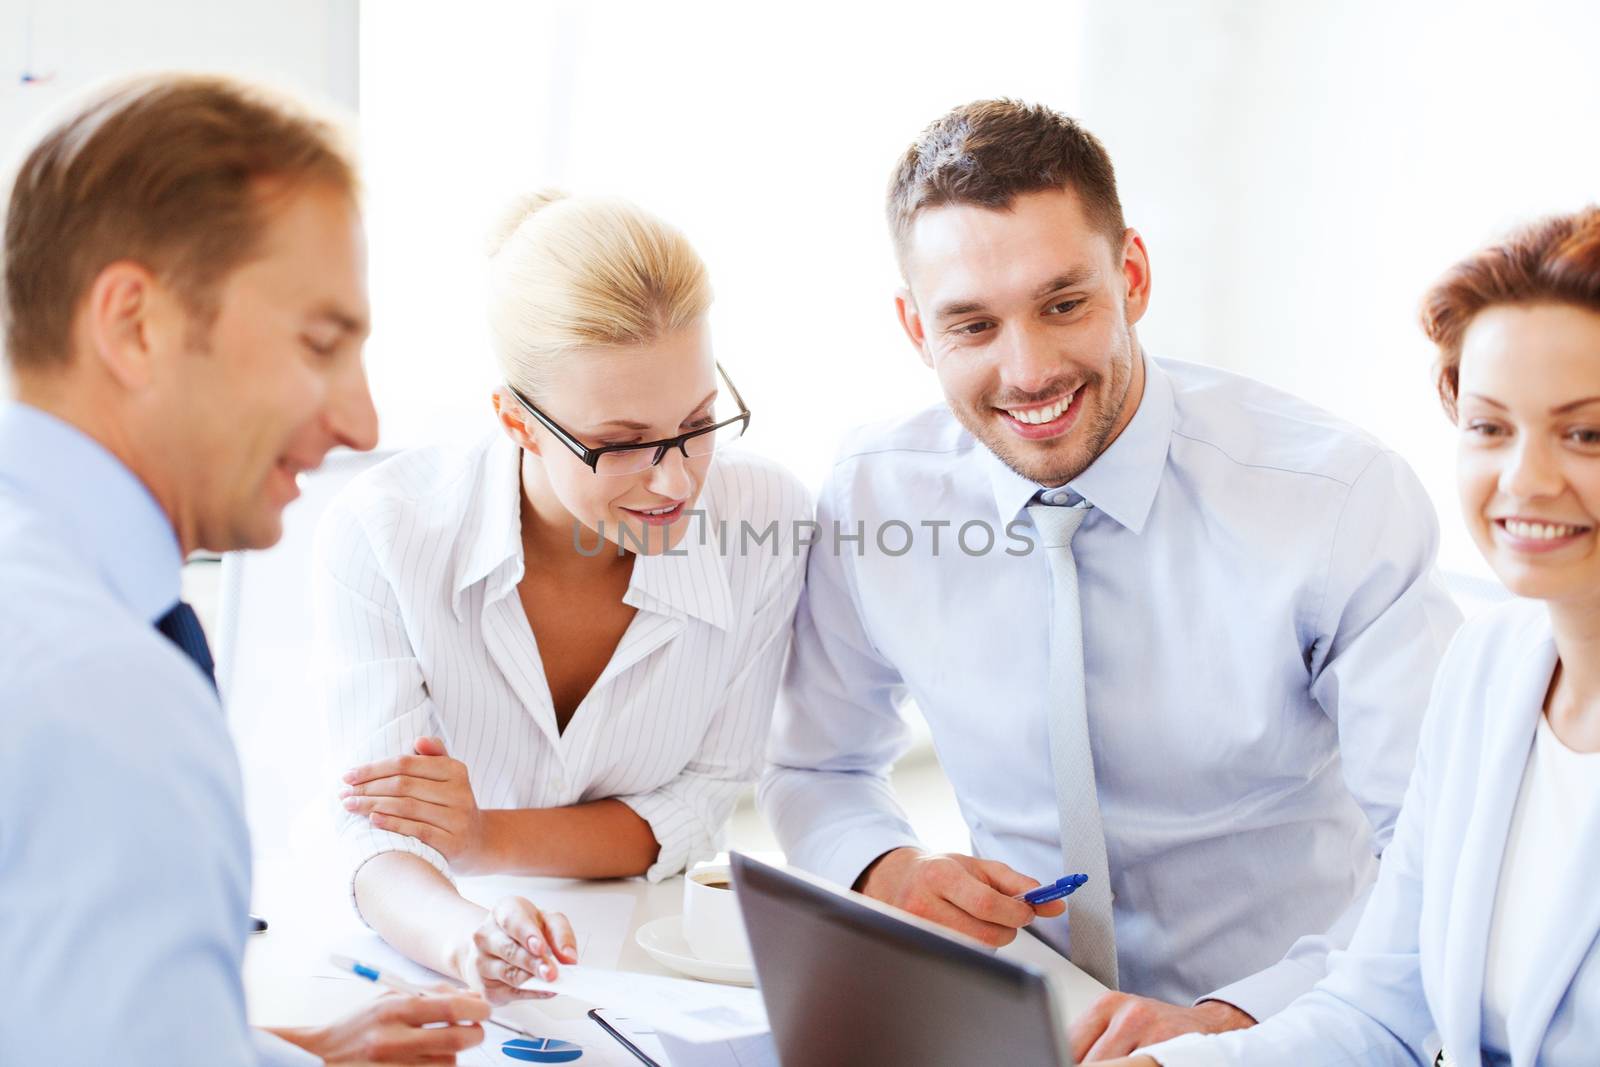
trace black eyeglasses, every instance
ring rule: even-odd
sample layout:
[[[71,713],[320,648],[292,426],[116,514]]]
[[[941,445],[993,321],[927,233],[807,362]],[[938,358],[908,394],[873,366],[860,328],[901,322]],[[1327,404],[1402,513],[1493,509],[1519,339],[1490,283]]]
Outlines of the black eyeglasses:
[[[730,378],[718,362],[717,370],[739,408],[738,414],[726,420],[673,437],[650,442],[610,445],[591,449],[553,420],[514,387],[507,385],[508,389],[528,412],[597,474],[604,476],[620,476],[638,473],[660,463],[670,449],[676,448],[687,458],[703,457],[743,436],[748,428],[751,413]]]

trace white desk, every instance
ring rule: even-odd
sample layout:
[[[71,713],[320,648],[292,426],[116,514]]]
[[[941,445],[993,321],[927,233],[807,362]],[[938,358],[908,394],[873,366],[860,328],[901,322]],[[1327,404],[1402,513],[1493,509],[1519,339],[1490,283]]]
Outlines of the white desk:
[[[360,926],[339,899],[323,895],[318,900],[277,900],[268,914],[271,929],[250,939],[244,973],[250,1018],[255,1025],[302,1026],[320,1024],[347,1012],[378,994],[374,986],[358,979],[331,977],[327,957]],[[462,880],[462,893],[486,905],[508,893],[517,893],[539,903],[542,891],[575,894],[630,894],[634,899],[633,914],[622,945],[619,969],[672,976],[674,972],[657,964],[636,944],[633,935],[640,925],[657,918],[681,912],[682,878],[652,885],[640,879],[594,882],[498,877]],[[1025,962],[1049,975],[1069,1019],[1084,1010],[1104,988],[1035,938],[1025,934],[1000,952],[1003,956]],[[544,1010],[556,1014],[562,999],[542,1004]],[[581,1016],[583,1009],[572,1003],[569,1014]]]

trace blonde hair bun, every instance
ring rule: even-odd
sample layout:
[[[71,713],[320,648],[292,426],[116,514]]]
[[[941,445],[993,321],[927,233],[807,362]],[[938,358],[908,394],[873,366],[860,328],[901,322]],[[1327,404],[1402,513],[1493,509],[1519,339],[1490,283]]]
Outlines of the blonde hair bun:
[[[601,197],[570,197],[548,190],[516,198],[494,233],[490,247],[488,316],[493,342],[507,382],[533,397],[543,394],[554,362],[580,348],[629,346],[647,343],[701,320],[713,299],[705,265],[680,231],[628,201]]]
[[[557,189],[551,188],[517,196],[503,212],[488,234],[487,253],[491,258],[498,255],[512,235],[530,218],[553,203],[567,198],[567,194]]]

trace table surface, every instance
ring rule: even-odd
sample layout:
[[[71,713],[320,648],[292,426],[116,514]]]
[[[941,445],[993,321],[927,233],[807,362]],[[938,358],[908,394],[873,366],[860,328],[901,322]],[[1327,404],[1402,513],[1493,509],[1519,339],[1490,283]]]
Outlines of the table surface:
[[[245,959],[244,980],[250,1019],[257,1026],[315,1026],[349,1012],[379,993],[372,984],[352,977],[332,977],[327,957],[362,928],[345,902],[318,893],[318,899],[278,900],[268,913],[270,930],[250,937]],[[682,877],[651,884],[641,879],[582,882],[560,879],[502,877],[462,880],[462,894],[485,904],[512,892],[538,902],[542,893],[632,895],[635,905],[618,964],[621,970],[682,977],[654,961],[634,940],[636,930],[653,919],[681,914]],[[1025,933],[1000,952],[1001,956],[1023,962],[1050,976],[1063,1012],[1070,1020],[1087,1007],[1105,988],[1039,940]],[[551,1007],[564,1001],[545,1002]]]

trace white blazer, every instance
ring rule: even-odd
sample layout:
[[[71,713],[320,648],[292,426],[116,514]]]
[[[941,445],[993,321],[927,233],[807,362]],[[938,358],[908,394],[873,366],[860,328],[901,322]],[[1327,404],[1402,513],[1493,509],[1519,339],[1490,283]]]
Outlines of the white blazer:
[[[316,584],[318,634],[334,759],[339,769],[409,752],[419,736],[441,735],[451,755],[466,763],[476,800],[484,808],[550,808],[615,797],[648,821],[661,849],[648,877],[663,879],[716,852],[732,806],[761,770],[769,722],[805,568],[805,540],[795,538],[796,523],[811,516],[808,494],[796,479],[777,465],[737,448],[716,454],[682,543],[669,554],[637,557],[624,602],[638,610],[611,658],[563,731],[559,729],[540,653],[516,589],[525,570],[520,527],[520,449],[498,432],[474,448],[424,448],[401,454],[359,477],[331,505],[318,530]],[[394,849],[417,854],[449,876],[444,856],[415,838],[371,827],[368,817],[338,812],[350,876],[371,856]],[[582,551],[600,551],[597,535],[585,530]],[[745,525],[771,537],[759,544],[741,535]]]
[[[1348,951],[1331,955],[1329,974],[1316,988],[1256,1028],[1213,1038],[1185,1038],[1148,1050],[1166,1067],[1209,1064],[1431,1065],[1441,1046],[1451,1067],[1594,1067],[1600,1055],[1600,808],[1577,814],[1576,877],[1548,889],[1545,926],[1536,953],[1542,969],[1520,992],[1507,1019],[1510,1049],[1481,1049],[1482,1009],[1492,910],[1509,828],[1557,656],[1547,611],[1539,602],[1518,601],[1496,608],[1462,628],[1439,667],[1413,778],[1375,889]]]

